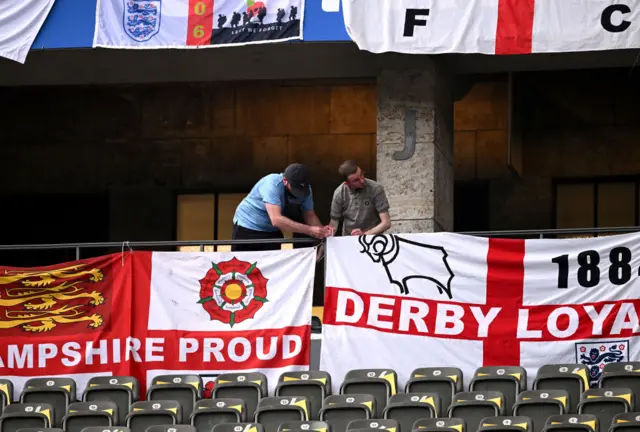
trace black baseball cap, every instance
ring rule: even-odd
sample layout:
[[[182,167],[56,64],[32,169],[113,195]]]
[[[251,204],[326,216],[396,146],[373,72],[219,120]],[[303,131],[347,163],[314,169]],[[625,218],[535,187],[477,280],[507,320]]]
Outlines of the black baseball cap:
[[[291,192],[295,197],[300,198],[308,196],[310,193],[310,179],[309,172],[306,166],[295,162],[287,167],[284,172],[284,177],[288,182],[291,188]]]

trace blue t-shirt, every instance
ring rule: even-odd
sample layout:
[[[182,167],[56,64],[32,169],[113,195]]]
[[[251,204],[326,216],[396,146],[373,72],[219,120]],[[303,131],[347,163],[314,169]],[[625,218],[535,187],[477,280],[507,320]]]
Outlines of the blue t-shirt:
[[[257,231],[278,231],[279,229],[273,226],[266,210],[265,202],[268,204],[279,205],[284,212],[286,188],[283,183],[283,174],[269,174],[257,182],[247,196],[241,201],[236,210],[233,221],[234,223],[245,228]],[[287,200],[291,204],[300,204],[303,212],[313,210],[313,205],[312,192],[304,198],[295,198],[290,195]]]

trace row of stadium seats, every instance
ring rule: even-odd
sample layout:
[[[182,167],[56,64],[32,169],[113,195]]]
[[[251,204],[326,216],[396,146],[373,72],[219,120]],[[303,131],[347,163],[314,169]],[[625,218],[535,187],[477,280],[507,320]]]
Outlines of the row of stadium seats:
[[[601,427],[597,417],[589,414],[559,415],[551,416],[545,423],[542,432],[605,432],[605,426]],[[525,416],[495,416],[481,419],[476,432],[530,432],[532,428],[532,420]],[[410,429],[404,429],[413,432],[471,432],[467,426],[465,420],[458,418],[428,418],[416,420]],[[197,428],[192,425],[157,424],[150,425],[144,429],[125,427],[103,426],[90,426],[82,428],[80,432],[143,432],[197,432]],[[346,432],[401,432],[402,428],[395,420],[385,419],[350,420],[346,428]],[[330,423],[322,421],[293,421],[280,423],[274,432],[336,432]],[[607,432],[637,432],[640,428],[640,413],[626,413],[616,415],[613,420]],[[221,423],[213,426],[210,432],[268,432],[269,427],[259,423]],[[11,432],[65,432],[61,428],[47,428],[23,427],[18,429],[11,429]]]
[[[500,414],[511,414],[516,402],[521,406],[544,402],[548,406],[562,402],[563,411],[553,411],[548,414],[576,413],[584,391],[589,389],[589,371],[584,365],[567,364],[542,366],[532,386],[539,392],[524,394],[527,386],[526,371],[519,367],[484,367],[477,370],[468,388],[473,391],[497,391],[502,393]],[[420,368],[413,372],[404,390],[408,393],[431,394],[436,416],[446,416],[456,397],[463,389],[463,379],[461,371],[455,368]],[[348,372],[340,388],[341,395],[372,395],[372,418],[380,418],[393,395],[399,395],[396,373],[391,370],[367,369]],[[280,378],[275,391],[275,396],[306,397],[309,403],[309,419],[317,420],[326,397],[331,396],[331,376],[324,371],[286,372]],[[28,380],[18,400],[23,403],[50,403],[53,408],[52,425],[60,426],[70,404],[76,401],[76,383],[68,378],[41,378]],[[113,401],[118,409],[114,417],[117,425],[124,425],[133,403],[138,400],[139,384],[134,377],[93,377],[82,395],[83,402]],[[268,395],[266,377],[260,373],[238,373],[219,375],[209,397],[242,399],[246,408],[245,420],[252,421],[259,402]],[[203,393],[202,378],[196,375],[167,375],[154,378],[146,395],[148,400],[177,401],[184,412],[185,424]],[[633,410],[633,394],[640,389],[640,363],[612,363],[605,366],[599,384],[603,388],[624,388],[628,394],[630,410]],[[0,380],[1,407],[7,405],[13,393],[13,386],[9,380]],[[602,397],[592,391],[587,397]],[[558,396],[552,390],[565,391]]]

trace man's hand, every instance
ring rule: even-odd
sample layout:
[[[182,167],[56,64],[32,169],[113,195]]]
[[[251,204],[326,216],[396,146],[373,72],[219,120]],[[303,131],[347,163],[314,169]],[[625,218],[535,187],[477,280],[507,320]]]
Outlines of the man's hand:
[[[358,229],[353,229],[351,233],[352,236],[360,236],[364,234],[362,230]]]
[[[324,226],[310,226],[309,229],[309,235],[310,235],[315,238],[319,239],[323,239],[327,236],[327,232]]]
[[[326,237],[331,237],[335,235],[335,229],[331,225],[327,225],[323,228],[325,229]]]

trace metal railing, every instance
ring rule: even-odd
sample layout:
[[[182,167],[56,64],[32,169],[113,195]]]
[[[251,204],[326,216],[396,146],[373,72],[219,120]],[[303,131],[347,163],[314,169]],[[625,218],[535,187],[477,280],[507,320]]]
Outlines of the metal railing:
[[[149,241],[81,243],[39,244],[5,245],[0,245],[0,251],[31,251],[54,250],[75,250],[75,259],[82,259],[82,249],[120,249],[124,251],[135,248],[160,248],[197,247],[203,252],[206,246],[227,246],[251,244],[259,243],[254,240],[212,240],[210,241]],[[595,236],[628,233],[640,231],[640,227],[612,227],[607,228],[556,229],[538,230],[459,232],[461,234],[484,237],[533,238],[552,238],[576,236]],[[299,238],[295,237],[282,239],[264,239],[259,241],[260,244],[296,244],[319,245],[321,241],[310,238]]]

